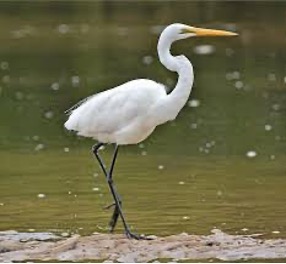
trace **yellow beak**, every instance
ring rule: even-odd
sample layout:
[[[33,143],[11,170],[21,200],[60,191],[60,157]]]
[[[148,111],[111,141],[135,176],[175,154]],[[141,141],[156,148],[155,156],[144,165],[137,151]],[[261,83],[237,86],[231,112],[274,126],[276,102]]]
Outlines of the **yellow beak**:
[[[190,32],[197,34],[195,35],[200,37],[203,36],[237,36],[238,34],[233,32],[222,30],[207,29],[201,28],[192,27],[190,30]]]

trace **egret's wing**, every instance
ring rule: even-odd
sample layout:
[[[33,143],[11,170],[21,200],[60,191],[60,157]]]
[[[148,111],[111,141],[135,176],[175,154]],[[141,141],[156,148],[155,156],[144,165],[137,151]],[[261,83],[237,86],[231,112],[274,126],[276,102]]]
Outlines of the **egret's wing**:
[[[74,105],[68,109],[63,112],[67,115],[70,115],[72,112],[74,110],[80,106],[85,103],[89,100],[95,96],[97,95],[92,95],[90,96],[89,96],[81,100]]]
[[[70,108],[67,112],[70,113],[69,119],[66,121],[65,126],[67,129],[77,131],[79,135],[96,138],[102,138],[103,135],[110,137],[119,131],[127,127],[146,114],[154,103],[162,96],[166,95],[166,91],[162,85],[150,80],[141,80],[134,80],[124,84],[89,97]]]

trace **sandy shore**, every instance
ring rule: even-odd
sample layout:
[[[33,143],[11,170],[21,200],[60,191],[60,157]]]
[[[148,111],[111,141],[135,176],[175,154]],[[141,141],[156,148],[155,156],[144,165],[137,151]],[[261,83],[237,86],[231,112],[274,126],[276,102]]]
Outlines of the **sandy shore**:
[[[214,229],[211,234],[206,236],[190,235],[185,233],[164,237],[160,237],[152,236],[153,240],[128,240],[124,235],[108,234],[101,234],[97,233],[87,236],[73,235],[69,237],[64,237],[49,233],[19,233],[15,231],[8,231],[0,232],[0,262],[25,261],[39,260],[44,261],[54,260],[55,261],[79,261],[98,260],[102,262],[149,262],[164,259],[168,259],[173,262],[181,260],[187,260],[214,259],[226,261],[249,260],[257,258],[262,259],[281,259],[286,258],[286,239],[261,239],[259,235],[231,235],[224,233],[218,229]]]

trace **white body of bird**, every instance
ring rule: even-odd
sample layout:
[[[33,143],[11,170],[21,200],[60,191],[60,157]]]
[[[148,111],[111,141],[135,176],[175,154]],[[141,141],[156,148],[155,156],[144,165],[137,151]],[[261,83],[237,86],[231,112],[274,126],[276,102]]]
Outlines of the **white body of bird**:
[[[152,109],[160,100],[166,96],[166,92],[164,86],[155,82],[150,80],[139,79],[128,82],[117,87],[100,93],[93,96],[73,111],[65,125],[66,129],[78,131],[78,135],[94,138],[103,143],[134,144],[143,140],[151,134],[155,127],[155,121],[152,117]]]
[[[182,55],[174,57],[169,52],[171,44],[175,39],[168,37],[168,31],[165,30],[162,34],[158,43],[158,51],[161,62],[168,68],[173,71],[177,71],[179,75],[178,83],[173,91],[168,95],[164,85],[148,79],[139,79],[130,81],[114,88],[94,95],[90,97],[78,107],[70,112],[69,118],[65,124],[66,129],[77,131],[77,134],[86,137],[91,137],[103,143],[115,143],[119,145],[134,144],[141,142],[145,139],[152,133],[156,126],[171,120],[175,119],[179,112],[187,101],[193,84],[193,69],[191,64],[187,58]]]
[[[195,36],[203,36],[207,35],[216,36],[235,35],[237,34],[219,30],[209,30],[192,27],[182,24],[172,24],[164,29],[159,39],[157,48],[160,61],[167,69],[178,73],[178,81],[175,87],[171,93],[167,94],[164,85],[147,79],[141,79],[133,80],[111,89],[91,96],[78,106],[74,107],[69,111],[70,115],[65,124],[66,129],[77,131],[77,134],[86,137],[91,137],[103,143],[114,143],[118,145],[136,144],[144,140],[152,133],[156,126],[176,118],[176,117],[187,101],[192,88],[194,77],[192,64],[184,55],[172,56],[170,52],[171,45],[175,41]]]
[[[219,30],[212,30],[196,28],[182,24],[173,24],[164,29],[160,36],[158,44],[158,53],[161,63],[168,69],[178,73],[178,81],[171,93],[167,94],[164,85],[158,83],[151,80],[143,79],[139,79],[131,81],[111,89],[89,97],[77,104],[68,111],[70,115],[65,124],[66,129],[77,131],[78,135],[94,138],[100,142],[92,147],[92,151],[97,159],[104,174],[114,200],[114,211],[110,222],[109,223],[110,231],[113,232],[119,217],[121,217],[127,237],[137,239],[144,239],[142,237],[132,233],[124,217],[122,209],[122,202],[119,195],[116,191],[112,177],[114,165],[118,152],[119,145],[135,144],[144,140],[152,133],[156,126],[176,118],[178,114],[187,101],[192,88],[194,77],[192,64],[184,55],[172,56],[170,52],[171,45],[174,41],[195,36],[232,36],[237,34]],[[101,146],[106,143],[114,143],[115,147],[111,164],[109,170],[105,165],[98,151]]]

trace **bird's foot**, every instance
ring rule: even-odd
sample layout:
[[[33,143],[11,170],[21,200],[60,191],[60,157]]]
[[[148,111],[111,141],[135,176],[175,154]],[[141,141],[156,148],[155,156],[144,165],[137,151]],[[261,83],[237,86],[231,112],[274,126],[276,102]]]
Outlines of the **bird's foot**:
[[[147,237],[149,236],[135,234],[133,233],[129,230],[128,229],[125,233],[128,239],[143,240],[153,240],[153,238]]]

